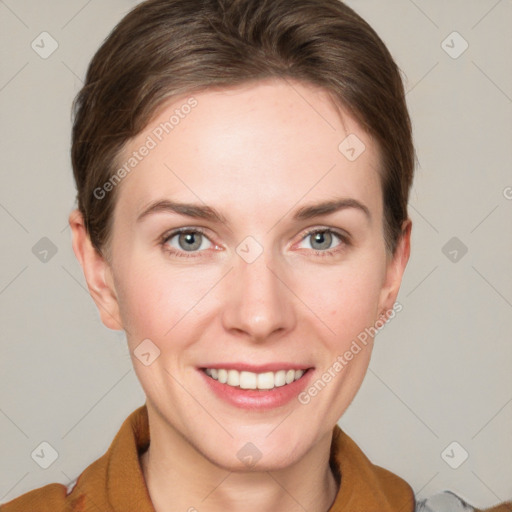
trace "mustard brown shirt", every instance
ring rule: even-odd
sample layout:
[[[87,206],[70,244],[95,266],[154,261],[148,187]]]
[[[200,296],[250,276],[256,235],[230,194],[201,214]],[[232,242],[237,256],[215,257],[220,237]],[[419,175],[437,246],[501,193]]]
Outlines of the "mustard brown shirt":
[[[0,512],[154,512],[138,458],[148,448],[150,440],[147,407],[143,405],[130,414],[123,424],[105,454],[87,467],[73,483],[67,486],[57,483],[49,484],[26,493],[5,504],[0,505]],[[414,512],[419,504],[426,511],[430,511],[426,502],[416,503],[412,489],[404,480],[387,470],[372,463],[345,432],[337,424],[333,431],[330,460],[331,468],[341,484],[334,502],[328,512]],[[512,506],[505,505],[492,511],[498,512],[512,512]],[[450,512],[446,509],[433,512]]]

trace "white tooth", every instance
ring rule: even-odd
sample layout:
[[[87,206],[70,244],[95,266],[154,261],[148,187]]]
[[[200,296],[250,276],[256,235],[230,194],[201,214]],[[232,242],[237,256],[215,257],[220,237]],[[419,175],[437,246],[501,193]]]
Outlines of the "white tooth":
[[[240,380],[240,375],[238,371],[236,370],[228,370],[228,375],[227,384],[231,386],[235,387],[239,386]]]
[[[285,369],[280,371],[276,372],[274,376],[274,386],[276,387],[280,387],[285,385],[286,383],[286,373]]]
[[[256,389],[257,387],[257,374],[256,374],[252,372],[245,371],[241,371],[239,377],[239,386],[243,389]]]
[[[265,372],[267,373],[262,373],[257,375],[257,383],[258,389],[272,389],[274,386],[274,373],[272,372]]]
[[[305,372],[304,370],[282,370],[275,372],[266,372],[259,374],[246,371],[238,372],[237,370],[215,369],[206,368],[205,373],[221,383],[225,383],[233,387],[239,387],[243,389],[256,389],[269,390],[275,387],[280,387],[293,382],[301,378]]]

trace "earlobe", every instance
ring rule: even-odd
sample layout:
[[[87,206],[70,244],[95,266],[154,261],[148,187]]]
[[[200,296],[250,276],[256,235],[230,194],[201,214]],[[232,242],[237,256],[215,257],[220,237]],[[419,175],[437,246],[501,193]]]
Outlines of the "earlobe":
[[[412,227],[412,221],[408,218],[402,225],[401,235],[394,253],[388,262],[384,286],[383,286],[379,303],[379,313],[383,314],[392,309],[397,297],[404,272],[408,262],[410,254],[410,243]]]
[[[111,272],[111,268],[106,260],[94,247],[86,230],[83,216],[79,210],[73,210],[69,216],[69,223],[72,233],[72,246],[76,257],[82,267],[90,294],[98,308],[102,322],[109,328],[115,330],[123,330],[123,326],[121,320],[119,310],[119,306],[113,280],[108,278]]]

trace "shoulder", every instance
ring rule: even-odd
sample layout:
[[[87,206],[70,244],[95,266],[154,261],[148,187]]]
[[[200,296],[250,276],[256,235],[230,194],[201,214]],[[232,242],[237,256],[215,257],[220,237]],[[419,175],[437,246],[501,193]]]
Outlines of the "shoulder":
[[[121,510],[128,510],[131,505],[138,503],[134,509],[140,512],[152,510],[144,480],[139,467],[138,452],[149,444],[149,430],[145,405],[132,412],[125,420],[109,448],[101,457],[94,461],[82,471],[75,480],[67,485],[52,483],[30,491],[0,506],[0,512],[88,512],[94,510],[105,512],[112,512],[112,509]]]
[[[388,512],[402,511],[413,512],[415,503],[413,489],[405,480],[396,474],[372,462],[351,438],[337,425],[333,433],[333,440],[331,448],[331,467],[338,468],[338,473],[341,477],[341,483],[333,511],[338,510],[358,510]]]
[[[0,505],[0,512],[25,512],[29,511],[46,512],[64,512],[69,505],[67,497],[67,488],[63,484],[53,483],[30,491],[4,504]]]

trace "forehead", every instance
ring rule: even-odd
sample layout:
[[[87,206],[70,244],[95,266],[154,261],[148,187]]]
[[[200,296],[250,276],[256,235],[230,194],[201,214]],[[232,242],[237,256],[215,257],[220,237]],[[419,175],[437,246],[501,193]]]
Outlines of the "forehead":
[[[314,198],[344,195],[371,203],[370,208],[380,210],[379,150],[372,139],[347,112],[336,106],[326,91],[312,85],[282,80],[268,80],[229,88],[209,90],[172,99],[162,106],[144,130],[126,145],[118,160],[119,167],[132,159],[134,166],[122,183],[118,199],[121,208],[138,212],[149,202],[161,196],[168,196],[185,201],[237,205],[243,210],[256,212],[277,203],[290,207],[303,197],[306,203]],[[144,146],[150,148],[142,158],[140,154]]]

